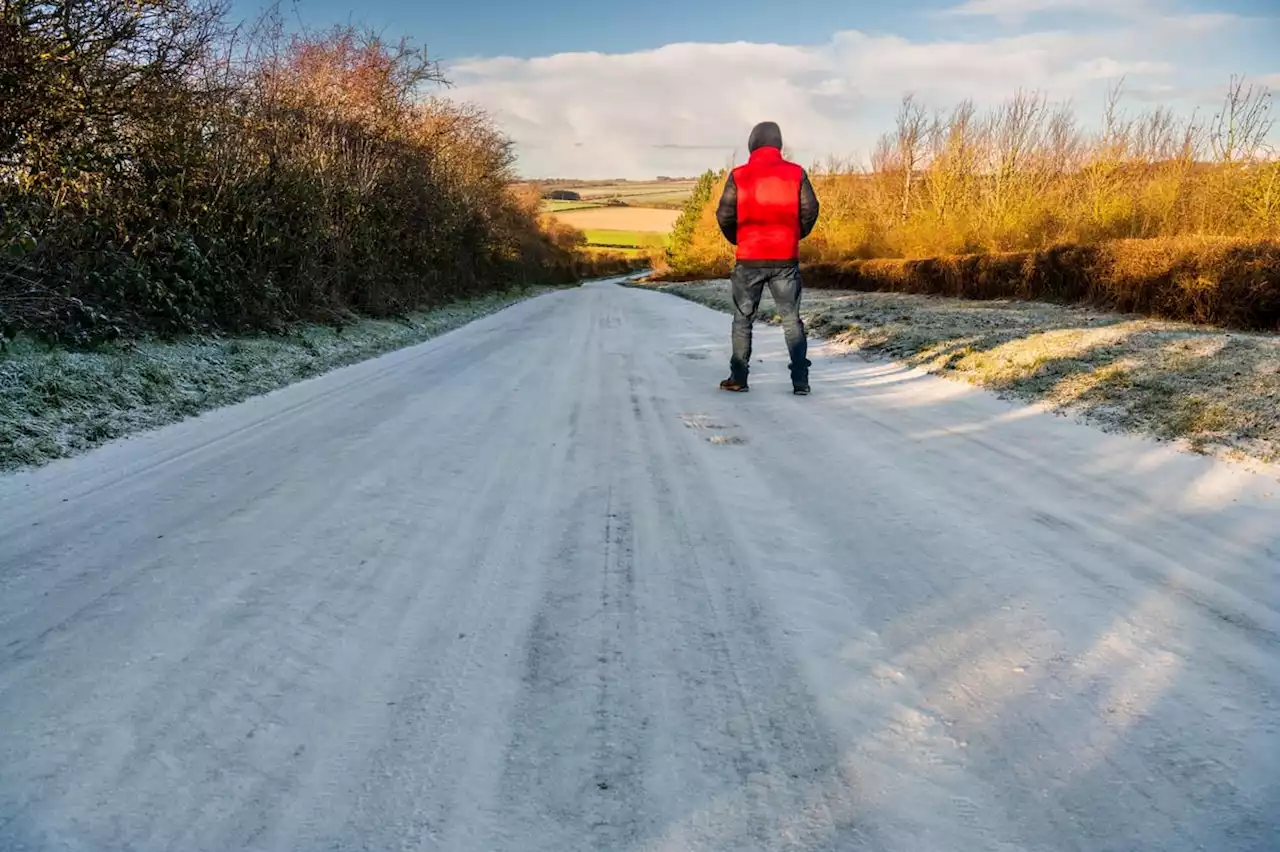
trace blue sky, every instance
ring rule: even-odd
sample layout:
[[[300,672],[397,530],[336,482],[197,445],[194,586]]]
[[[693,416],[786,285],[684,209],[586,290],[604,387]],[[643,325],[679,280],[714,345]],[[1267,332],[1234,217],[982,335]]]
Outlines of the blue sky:
[[[945,1],[914,4],[840,2],[836,0],[800,0],[784,3],[773,0],[650,0],[628,3],[605,0],[482,0],[472,3],[418,3],[411,0],[377,0],[356,6],[349,0],[303,0],[286,4],[310,24],[352,20],[363,21],[388,33],[411,34],[444,59],[499,56],[530,57],[581,51],[623,53],[652,48],[675,42],[738,42],[821,43],[834,31],[852,29],[893,32],[918,26],[918,11],[945,7]],[[255,4],[241,3],[238,9],[251,10]]]
[[[1074,101],[1085,123],[1098,111],[1104,90],[1123,73],[1133,110],[1158,102],[1183,110],[1211,111],[1232,72],[1280,90],[1280,1],[1260,0],[933,0],[868,3],[828,0],[654,0],[642,3],[577,0],[497,0],[424,4],[406,0],[300,0],[284,7],[311,27],[348,21],[370,26],[390,37],[409,36],[443,62],[456,87],[446,94],[478,103],[490,111],[517,142],[521,171],[529,176],[628,177],[694,173],[741,155],[746,135],[755,120],[778,120],[796,158],[865,157],[878,134],[888,128],[897,100],[908,90],[929,105],[944,108],[967,96],[983,104],[998,102],[1022,86]],[[252,15],[256,0],[238,0],[234,14]]]

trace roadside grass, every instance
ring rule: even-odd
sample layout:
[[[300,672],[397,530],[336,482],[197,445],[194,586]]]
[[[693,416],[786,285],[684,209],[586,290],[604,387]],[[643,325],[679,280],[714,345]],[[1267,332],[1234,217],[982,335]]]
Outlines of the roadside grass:
[[[1280,463],[1280,335],[1250,333],[1109,313],[1083,307],[1014,300],[971,301],[918,295],[806,290],[802,314],[810,331],[862,352],[888,357],[937,375],[964,380],[1010,398],[1042,404],[1058,413],[1078,415],[1104,429],[1142,433],[1158,439],[1184,441],[1193,452]],[[727,312],[731,310],[727,281],[636,285],[669,293]],[[765,323],[778,321],[767,293],[760,310]]]
[[[286,335],[224,338],[193,338],[172,342],[149,340],[100,347],[90,352],[72,352],[20,337],[0,355],[0,471],[32,466],[85,451],[113,439],[168,424],[210,409],[232,404],[330,370],[430,339],[527,298],[561,288],[541,287],[495,294],[392,320],[361,320],[344,328],[302,324]]]

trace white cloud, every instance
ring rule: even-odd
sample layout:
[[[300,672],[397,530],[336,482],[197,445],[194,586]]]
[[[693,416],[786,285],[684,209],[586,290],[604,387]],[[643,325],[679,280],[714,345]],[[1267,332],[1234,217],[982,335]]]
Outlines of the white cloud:
[[[1187,78],[1205,70],[1192,66],[1196,56],[1214,51],[1213,38],[1231,22],[1229,15],[1152,16],[1103,30],[1034,32],[979,41],[914,41],[901,37],[841,31],[822,45],[684,43],[628,54],[573,53],[530,59],[472,59],[448,69],[457,86],[448,95],[477,103],[492,112],[516,141],[521,171],[528,176],[623,177],[692,174],[742,158],[751,125],[760,120],[778,121],[793,155],[804,162],[831,155],[865,154],[890,121],[898,97],[911,90],[928,103],[945,108],[966,97],[985,104],[1007,97],[1018,89],[1037,89],[1055,98],[1072,98],[1085,107],[1118,77],[1125,76],[1130,87],[1143,91],[1188,92]],[[1096,0],[969,0],[969,5],[1064,7]]]
[[[988,17],[1010,23],[1021,21],[1035,14],[1055,12],[1069,12],[1127,16],[1148,14],[1154,5],[1150,0],[966,0],[957,6],[944,10],[942,15],[960,17]]]

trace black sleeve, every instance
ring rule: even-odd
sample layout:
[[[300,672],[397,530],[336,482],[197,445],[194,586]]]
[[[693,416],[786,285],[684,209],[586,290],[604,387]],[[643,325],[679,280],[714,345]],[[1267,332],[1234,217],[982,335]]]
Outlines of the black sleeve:
[[[737,192],[736,183],[732,173],[730,173],[716,211],[716,216],[719,227],[726,240],[733,245],[737,245]]]
[[[810,182],[807,172],[804,172],[800,189],[800,204],[799,208],[800,220],[800,234],[802,239],[810,234],[817,222],[820,208],[819,202]]]

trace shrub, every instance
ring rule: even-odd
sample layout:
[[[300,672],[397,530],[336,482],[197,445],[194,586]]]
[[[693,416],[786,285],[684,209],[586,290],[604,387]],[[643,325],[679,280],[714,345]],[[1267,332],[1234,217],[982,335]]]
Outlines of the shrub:
[[[664,270],[676,275],[714,274],[719,270],[713,256],[717,250],[724,253],[717,244],[724,242],[715,222],[714,211],[727,177],[727,172],[717,173],[709,170],[702,174],[672,228],[665,257]]]
[[[1280,241],[1254,241],[1226,238],[1171,238],[1115,241],[1097,245],[1064,245],[1036,251],[955,256],[913,260],[892,259],[821,262],[805,266],[805,286],[820,289],[899,292],[971,299],[1016,299],[1089,304],[1106,309],[1249,330],[1280,331]]]
[[[287,37],[275,12],[250,33],[230,33],[219,9],[200,0],[4,0],[0,25],[0,332],[30,331],[49,338],[82,343],[121,334],[274,329],[299,319],[325,320],[354,312],[381,317],[522,284],[568,280],[593,268],[569,233],[544,233],[538,222],[537,201],[512,188],[512,144],[479,109],[427,95],[445,81],[435,63],[407,42],[393,44],[351,27]]]
[[[1222,107],[1212,121],[1180,117],[1164,107],[1129,116],[1120,109],[1121,89],[1113,90],[1098,132],[1085,133],[1070,106],[1052,104],[1037,94],[1020,93],[984,114],[967,101],[946,112],[931,112],[911,98],[905,99],[894,129],[882,137],[867,167],[833,160],[809,169],[823,209],[816,229],[802,245],[802,258],[809,262],[834,262],[852,259],[907,258],[1036,250],[1067,243],[1088,245],[1113,240],[1200,235],[1265,239],[1280,238],[1280,162],[1268,146],[1272,125],[1270,93],[1233,78]],[[699,195],[702,211],[688,211],[681,223],[691,231],[672,243],[671,274],[698,277],[724,267],[729,250],[709,213],[719,196]]]

